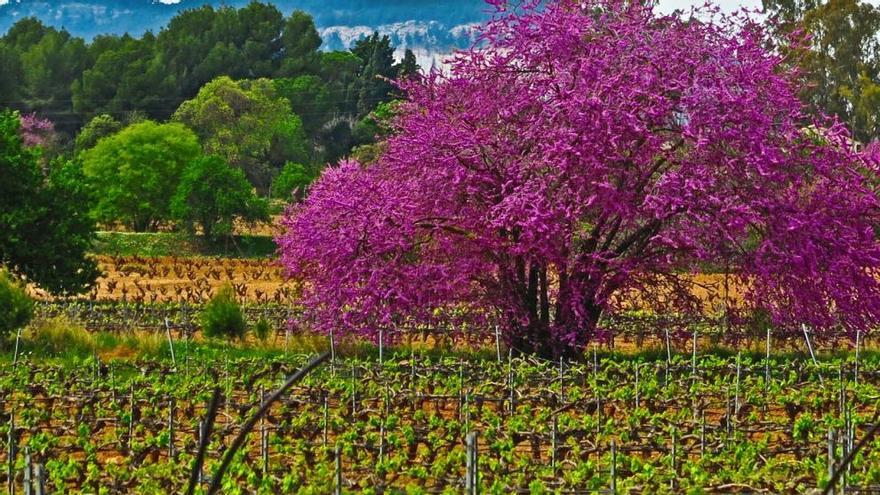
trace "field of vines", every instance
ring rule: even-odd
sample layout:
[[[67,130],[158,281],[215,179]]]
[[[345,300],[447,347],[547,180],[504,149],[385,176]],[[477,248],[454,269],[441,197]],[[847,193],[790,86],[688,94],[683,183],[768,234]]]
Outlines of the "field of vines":
[[[250,435],[222,481],[222,493],[359,493],[463,493],[469,457],[474,467],[473,478],[482,493],[802,493],[825,485],[830,471],[875,422],[880,391],[880,357],[872,353],[817,361],[746,354],[643,354],[624,356],[601,352],[581,363],[549,362],[494,353],[470,359],[386,349],[382,357],[336,358],[324,364],[284,394]],[[38,465],[48,493],[177,493],[184,490],[198,446],[201,422],[215,386],[223,394],[198,489],[204,490],[232,438],[265,396],[308,359],[308,355],[279,353],[269,359],[231,358],[178,345],[175,364],[168,359],[137,362],[100,362],[93,359],[61,366],[24,360],[4,364],[0,376],[5,483],[20,492],[25,475]],[[851,493],[869,493],[880,481],[880,439],[871,440],[855,457],[840,483]]]

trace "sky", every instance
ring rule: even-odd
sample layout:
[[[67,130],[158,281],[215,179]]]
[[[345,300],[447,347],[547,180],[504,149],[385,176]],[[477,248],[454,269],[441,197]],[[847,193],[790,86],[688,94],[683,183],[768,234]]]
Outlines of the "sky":
[[[744,7],[751,9],[761,8],[761,0],[714,0],[714,3],[721,7],[722,10],[729,12]],[[695,5],[702,5],[704,1],[680,0],[659,0],[659,9],[664,12],[671,12],[677,9],[686,10]]]
[[[761,3],[760,0],[714,0],[718,4],[726,11],[735,10],[740,6],[753,7],[760,7]],[[659,0],[660,8],[665,12],[670,12],[679,8],[686,9],[695,4],[702,4],[702,1],[696,2],[689,0]],[[180,0],[158,0],[162,3],[171,4],[176,3]],[[0,0],[0,5],[8,4],[10,0]]]

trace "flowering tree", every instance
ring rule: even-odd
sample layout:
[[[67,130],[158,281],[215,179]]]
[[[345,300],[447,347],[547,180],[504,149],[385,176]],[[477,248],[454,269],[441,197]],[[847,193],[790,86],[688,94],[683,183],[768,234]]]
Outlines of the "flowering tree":
[[[600,316],[633,303],[629,294],[659,310],[691,314],[705,311],[705,297],[695,297],[696,274],[711,263],[737,279],[742,297],[726,298],[724,287],[703,287],[732,310],[760,310],[784,331],[806,322],[818,331],[863,329],[880,317],[880,288],[875,272],[880,256],[872,225],[879,206],[871,182],[876,162],[851,150],[845,129],[833,122],[810,121],[797,97],[798,78],[777,55],[767,51],[763,31],[746,16],[714,17],[707,22],[659,14],[637,2],[589,0],[500,13],[484,27],[476,48],[456,56],[447,75],[435,72],[405,85],[409,101],[402,105],[384,156],[368,167],[346,161],[322,174],[305,202],[288,210],[279,244],[288,275],[305,280],[303,324],[371,335],[381,326],[426,322],[443,313],[496,321],[514,348],[544,355],[575,354],[601,333]]]
[[[20,131],[22,136],[24,146],[48,146],[52,144],[55,139],[55,131],[53,123],[49,120],[38,117],[35,113],[20,115],[21,127]]]

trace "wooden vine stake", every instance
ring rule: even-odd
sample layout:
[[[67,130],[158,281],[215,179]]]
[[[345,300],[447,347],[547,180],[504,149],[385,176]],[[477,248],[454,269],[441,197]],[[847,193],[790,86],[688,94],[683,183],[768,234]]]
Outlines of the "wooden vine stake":
[[[323,398],[323,446],[326,447],[328,439],[328,429],[329,409],[328,404],[329,400],[326,394]]]
[[[734,405],[734,416],[738,416],[740,409],[740,393],[741,371],[741,351],[737,353],[736,370],[735,386]]]
[[[382,328],[380,328],[379,331],[378,340],[379,362],[380,368],[382,367],[384,359],[383,348],[383,337],[384,337],[383,333],[384,333]]]
[[[828,459],[827,466],[830,489],[827,493],[836,494],[836,489],[834,477],[835,469],[835,453],[836,445],[835,447],[834,429],[829,428],[827,436],[827,455]]]
[[[336,353],[334,335],[333,330],[331,327],[329,334],[330,347],[330,351],[331,369],[335,370]]]
[[[466,462],[465,491],[466,495],[479,495],[479,476],[477,432],[469,432],[466,437]]]
[[[129,411],[128,440],[128,450],[130,454],[133,449],[133,436],[134,432],[135,412],[134,384],[134,383],[130,381],[129,402]]]
[[[42,464],[36,464],[34,467],[34,495],[45,495],[46,491],[45,487],[46,483],[46,475],[44,467]]]
[[[703,458],[705,451],[705,425],[706,427],[705,418],[705,410],[701,410],[700,437],[700,457]]]
[[[559,366],[559,371],[560,393],[560,404],[565,404],[565,374],[564,361],[562,357],[560,357]]]
[[[494,326],[496,352],[497,358],[497,362],[501,364],[501,355],[500,334],[500,330],[498,325]]]
[[[25,463],[23,475],[24,491],[24,495],[32,495],[33,486],[32,473],[31,458],[29,448],[25,447]]]
[[[674,475],[671,481],[671,488],[675,491],[675,482],[678,474],[677,471],[677,439],[675,430],[673,430],[671,437],[671,466],[673,474]]]
[[[260,434],[261,443],[262,472],[264,477],[268,474],[269,470],[269,434],[266,426],[265,421],[261,420],[261,436]]]
[[[14,372],[17,365],[17,363],[20,345],[21,336],[22,332],[22,328],[19,328],[17,332],[15,346],[13,364],[13,370]]]
[[[853,377],[854,381],[854,385],[858,384],[859,371],[860,349],[860,330],[857,330],[856,334],[855,351],[855,359]]]
[[[464,399],[463,394],[464,386],[464,382],[463,361],[459,359],[459,370],[458,393],[458,418],[460,422],[463,421],[464,413]]]
[[[551,468],[553,468],[555,474],[555,470],[557,463],[558,437],[558,417],[554,415],[553,420],[551,434]]]
[[[351,398],[352,416],[356,415],[357,409],[357,403],[356,399],[357,391],[356,374],[356,370],[354,362],[352,362],[351,373]]]
[[[173,366],[176,372],[177,367],[173,339],[171,334],[169,318],[168,320],[167,316],[164,320],[165,325],[166,335],[168,343]]]
[[[616,495],[617,491],[617,450],[616,441],[612,439],[610,444],[611,456],[610,481],[610,491],[612,495]]]
[[[335,472],[334,493],[336,495],[342,495],[342,488],[343,480],[342,473],[341,450],[339,445],[337,444],[335,448],[334,455]]]
[[[635,368],[635,407],[638,408],[640,407],[640,401],[639,378],[639,363],[636,363]]]
[[[664,385],[667,386],[669,385],[669,379],[671,359],[671,345],[669,331],[668,327],[664,329],[665,331],[666,357],[665,380]]]
[[[509,397],[509,412],[512,414],[515,410],[515,400],[514,383],[512,361],[512,349],[510,349],[508,355],[508,375]]]
[[[15,438],[16,438],[15,432],[14,407],[10,412],[8,439],[8,485],[8,491],[10,495],[15,495],[15,472],[14,472],[16,452]]]
[[[824,384],[824,382],[822,374],[810,340],[808,330],[806,325],[802,323],[802,328],[808,348],[812,361],[814,365],[818,371],[818,375],[820,384]]]
[[[169,399],[169,404],[168,427],[169,436],[168,451],[168,456],[170,460],[173,460],[175,455],[174,444],[174,417],[175,403],[173,397]]]
[[[771,341],[771,330],[768,325],[766,333],[766,344],[765,367],[765,396],[768,389],[770,382],[770,363]]]

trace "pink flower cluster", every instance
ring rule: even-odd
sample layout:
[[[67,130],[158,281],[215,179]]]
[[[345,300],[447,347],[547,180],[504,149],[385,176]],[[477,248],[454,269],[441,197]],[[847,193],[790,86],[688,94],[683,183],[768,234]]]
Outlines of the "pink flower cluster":
[[[38,117],[35,112],[30,114],[25,114],[20,116],[21,125],[20,130],[24,145],[31,147],[48,145],[54,138],[55,131],[53,123],[49,120]]]

